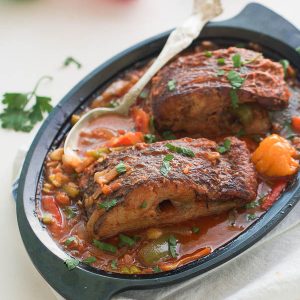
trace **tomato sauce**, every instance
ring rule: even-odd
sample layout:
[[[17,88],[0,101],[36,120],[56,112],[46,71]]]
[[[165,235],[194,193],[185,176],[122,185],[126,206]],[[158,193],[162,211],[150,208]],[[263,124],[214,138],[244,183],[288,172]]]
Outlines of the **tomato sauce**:
[[[129,274],[152,273],[170,270],[207,255],[235,238],[255,222],[265,211],[261,204],[267,198],[269,207],[286,187],[286,179],[280,186],[274,185],[274,179],[260,178],[258,193],[257,199],[242,208],[236,209],[213,216],[204,217],[170,226],[150,228],[133,232],[129,232],[101,241],[95,241],[88,235],[85,227],[86,223],[86,217],[81,200],[79,187],[80,172],[105,154],[105,147],[124,147],[146,141],[146,136],[162,138],[151,129],[151,118],[144,107],[149,87],[146,87],[144,95],[139,98],[137,102],[138,106],[134,107],[128,117],[112,114],[105,115],[94,119],[81,132],[78,143],[79,152],[82,159],[82,165],[74,169],[64,162],[62,147],[50,153],[45,162],[45,179],[43,185],[41,205],[38,209],[38,216],[47,227],[49,233],[57,243],[61,247],[72,257],[92,266],[106,271]],[[120,82],[123,84],[114,84],[105,92],[93,102],[92,107],[115,105],[115,101],[128,90],[143,72],[134,70],[128,76],[128,83],[124,77]],[[243,137],[252,153],[258,145],[257,141],[250,137]],[[123,90],[117,90],[120,85]],[[296,142],[300,145],[299,137]]]

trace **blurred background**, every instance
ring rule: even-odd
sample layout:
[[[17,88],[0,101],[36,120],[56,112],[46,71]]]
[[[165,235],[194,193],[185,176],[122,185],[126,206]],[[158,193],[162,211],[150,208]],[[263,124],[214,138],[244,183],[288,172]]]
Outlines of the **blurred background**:
[[[54,81],[46,82],[40,87],[40,94],[52,97],[52,103],[56,104],[76,83],[100,64],[119,52],[142,40],[169,29],[179,24],[190,14],[192,6],[192,0],[0,0],[0,94],[17,91],[24,92],[30,91],[38,79],[43,75],[53,75]],[[0,149],[1,165],[0,180],[1,184],[0,217],[0,245],[7,245],[0,250],[3,262],[0,274],[0,299],[6,299],[47,299],[54,299],[53,295],[32,265],[24,250],[18,231],[15,214],[15,207],[10,195],[10,190],[13,173],[14,160],[19,148],[29,146],[40,124],[30,133],[22,133],[0,128]],[[300,27],[298,1],[292,0],[263,0],[258,2],[267,6]],[[220,19],[228,18],[236,14],[248,3],[253,1],[243,0],[222,0],[225,12]],[[66,68],[62,67],[64,60],[70,56],[76,59],[83,66],[79,69],[74,63]]]

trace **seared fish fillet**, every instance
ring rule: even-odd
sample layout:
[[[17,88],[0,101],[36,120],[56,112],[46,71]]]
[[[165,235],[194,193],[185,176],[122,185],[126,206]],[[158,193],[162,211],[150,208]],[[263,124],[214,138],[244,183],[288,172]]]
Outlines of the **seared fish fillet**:
[[[88,219],[87,228],[91,235],[100,239],[113,236],[119,233],[154,226],[172,224],[206,215],[218,214],[236,207],[240,207],[256,198],[257,190],[257,175],[251,162],[249,152],[244,142],[234,137],[230,137],[231,145],[229,152],[221,154],[217,151],[219,145],[215,142],[204,138],[196,139],[187,138],[171,141],[171,145],[188,148],[194,152],[195,157],[189,157],[171,151],[166,147],[167,141],[150,144],[139,144],[119,152],[113,152],[102,162],[97,162],[84,172],[80,180],[84,198],[84,205]],[[167,154],[172,154],[173,158],[170,162],[170,169],[168,174],[162,175],[161,169],[163,161]],[[126,172],[121,174],[115,174],[116,166],[122,161],[126,167]],[[104,185],[98,180],[105,177],[110,178]],[[111,208],[106,205],[114,203]]]
[[[169,130],[176,132],[181,131],[192,134],[196,133],[204,137],[211,137],[222,136],[235,133],[242,128],[236,117],[236,112],[232,108],[230,93],[232,87],[227,77],[229,70],[236,70],[245,81],[237,91],[239,104],[248,104],[254,110],[253,117],[254,124],[248,124],[245,129],[250,134],[257,134],[267,132],[270,126],[267,110],[279,110],[287,107],[290,95],[287,84],[284,79],[284,71],[281,64],[264,58],[260,53],[245,49],[230,47],[231,48],[212,51],[211,57],[207,57],[206,53],[202,52],[178,57],[160,71],[153,79],[150,100],[156,126],[160,131]],[[241,55],[241,60],[245,63],[239,68],[234,68],[232,58],[237,53]],[[218,63],[218,59],[224,59],[224,64]]]

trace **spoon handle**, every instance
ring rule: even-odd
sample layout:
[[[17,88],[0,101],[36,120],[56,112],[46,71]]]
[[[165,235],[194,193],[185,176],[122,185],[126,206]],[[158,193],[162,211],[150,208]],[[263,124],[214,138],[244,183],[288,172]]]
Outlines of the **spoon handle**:
[[[170,60],[183,50],[187,48],[198,35],[208,20],[219,15],[222,11],[221,5],[219,0],[194,0],[194,7],[193,14],[181,25],[172,31],[164,47],[157,58],[145,73],[123,98],[123,100],[118,110],[122,113],[127,113],[129,108],[135,101],[144,88],[154,75]]]

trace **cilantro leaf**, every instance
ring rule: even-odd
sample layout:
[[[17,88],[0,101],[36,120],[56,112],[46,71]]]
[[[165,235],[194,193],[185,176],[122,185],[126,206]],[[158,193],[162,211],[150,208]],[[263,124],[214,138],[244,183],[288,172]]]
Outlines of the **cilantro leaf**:
[[[241,77],[239,73],[233,70],[232,70],[228,72],[227,77],[228,80],[233,88],[240,88],[244,82],[245,80],[245,79]]]
[[[239,101],[236,89],[231,89],[230,92],[231,105],[233,109],[234,108],[235,109],[239,107]]]
[[[200,232],[200,231],[199,227],[193,226],[192,228],[192,232],[196,234]]]
[[[99,240],[94,239],[93,241],[93,245],[95,246],[101,250],[108,252],[115,253],[116,253],[117,249],[118,248],[113,245],[108,243],[97,241]]]
[[[176,88],[176,80],[172,79],[173,80],[168,81],[167,86],[168,86],[168,90],[171,91],[175,90]]]
[[[223,76],[225,73],[225,71],[221,69],[219,69],[216,74],[218,76]]]
[[[252,221],[258,218],[259,217],[255,214],[247,214],[247,216],[246,216],[248,221]]]
[[[91,264],[97,261],[96,257],[92,256],[85,258],[82,262],[86,264]]]
[[[166,146],[170,151],[175,152],[179,154],[182,154],[184,156],[191,157],[195,157],[195,153],[191,150],[187,148],[183,147],[179,147],[171,144],[169,143],[167,143]]]
[[[170,170],[171,170],[170,161],[175,157],[171,154],[167,154],[164,158],[162,164],[161,169],[160,167],[160,172],[163,176],[167,176]]]
[[[208,58],[212,57],[212,52],[210,51],[206,51],[205,50],[204,55]]]
[[[76,65],[79,70],[82,66],[82,64],[78,62],[79,61],[74,58],[70,56],[66,58],[63,63],[63,67],[67,67],[72,64]]]
[[[122,174],[126,172],[126,167],[124,163],[122,162],[120,162],[116,167],[116,169],[118,174]]]
[[[176,240],[175,236],[171,235],[168,240],[169,254],[172,256],[170,257],[176,258],[178,255],[176,251],[177,239]]]
[[[290,64],[288,60],[284,59],[281,59],[279,62],[282,66],[284,70],[284,75],[286,78],[287,72],[287,70]]]
[[[159,266],[154,266],[152,269],[154,273],[157,273],[162,272],[162,271]]]
[[[32,92],[26,93],[5,93],[2,97],[2,103],[4,106],[3,112],[0,115],[0,119],[2,128],[8,129],[12,129],[16,131],[30,132],[33,128],[35,124],[42,120],[44,116],[44,113],[48,113],[52,110],[51,101],[51,97],[43,97],[36,94],[37,89],[41,81],[45,79],[53,79],[48,76],[43,76],[37,83],[34,88]],[[35,104],[31,105],[31,100],[35,100]]]
[[[225,58],[218,58],[217,60],[217,64],[220,65],[225,65]]]
[[[69,271],[75,269],[79,264],[79,260],[78,260],[74,258],[68,258],[70,259],[66,259],[64,262],[66,265]]]
[[[112,260],[110,264],[112,269],[114,270],[117,269],[117,261],[116,260]]]
[[[65,245],[69,246],[72,242],[76,240],[76,237],[72,236],[68,238],[65,240]]]
[[[233,55],[232,58],[233,63],[234,67],[238,68],[241,67],[242,63],[241,59],[241,55],[237,53],[238,54]]]
[[[218,147],[217,150],[218,152],[222,154],[228,152],[230,149],[231,145],[231,141],[227,139],[225,139],[223,144]]]
[[[113,200],[108,200],[98,204],[99,208],[102,208],[106,210],[107,211],[108,211],[118,203],[118,200],[116,199],[111,199]]]
[[[145,134],[144,137],[145,142],[148,143],[152,143],[156,141],[156,136],[152,134]]]

